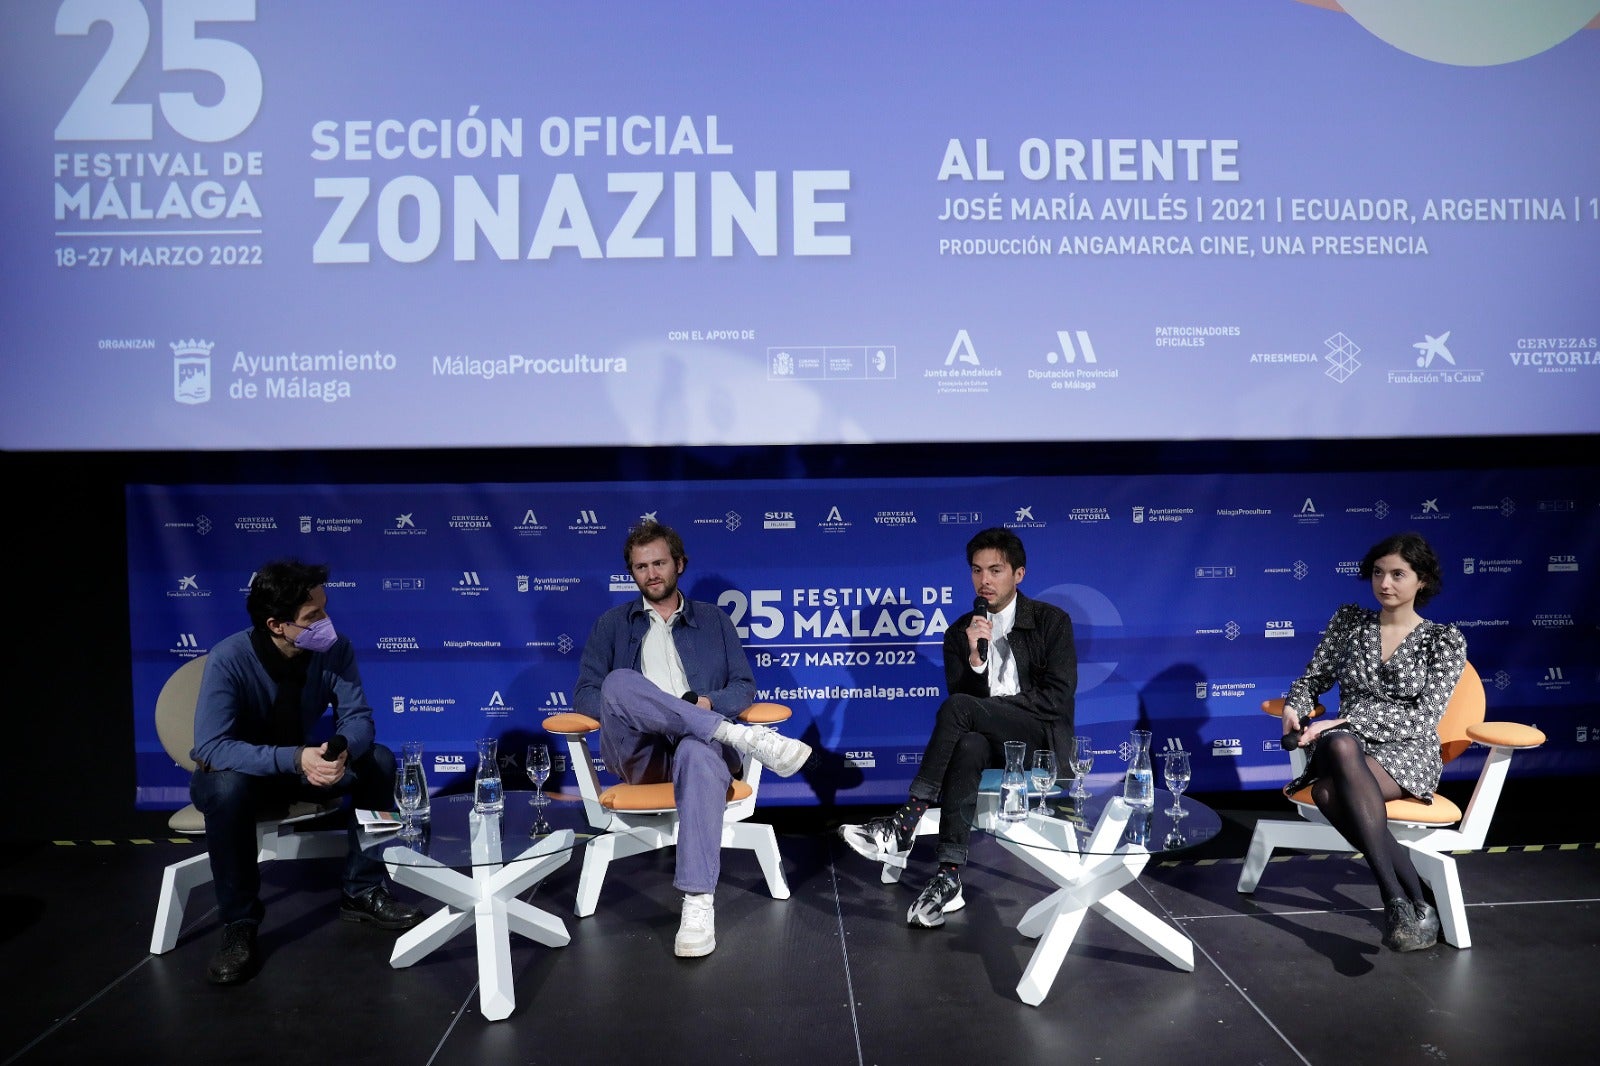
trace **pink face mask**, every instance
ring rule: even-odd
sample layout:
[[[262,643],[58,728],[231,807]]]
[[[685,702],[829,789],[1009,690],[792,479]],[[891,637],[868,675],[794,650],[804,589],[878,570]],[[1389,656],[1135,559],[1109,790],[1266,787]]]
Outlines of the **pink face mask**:
[[[301,627],[301,631],[294,641],[296,647],[316,653],[326,652],[334,645],[338,635],[330,619],[325,617],[306,627]]]

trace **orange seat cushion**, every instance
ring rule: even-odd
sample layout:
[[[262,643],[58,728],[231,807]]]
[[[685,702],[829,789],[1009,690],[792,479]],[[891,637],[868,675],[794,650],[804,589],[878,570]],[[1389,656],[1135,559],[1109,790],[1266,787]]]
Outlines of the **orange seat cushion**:
[[[557,734],[571,734],[592,732],[600,729],[600,723],[592,717],[575,712],[564,712],[547,716],[541,724],[546,731]],[[739,719],[750,724],[769,725],[784,721],[792,716],[792,710],[784,705],[772,703],[756,703],[740,714]]]
[[[763,725],[769,725],[787,720],[792,714],[791,709],[785,705],[773,703],[755,703],[739,715],[740,720],[748,724]]]
[[[672,783],[668,782],[651,784],[616,784],[602,791],[599,798],[602,807],[609,810],[624,811],[651,811],[676,809]],[[727,801],[731,803],[748,797],[754,792],[749,784],[741,780],[735,780],[728,790]]]
[[[1539,746],[1545,742],[1545,734],[1539,729],[1519,723],[1505,722],[1483,722],[1467,727],[1466,732],[1473,739],[1486,745],[1516,748],[1527,748]]]
[[[1386,802],[1386,812],[1388,820],[1436,826],[1445,826],[1454,824],[1462,819],[1462,810],[1453,802],[1436,791],[1430,804],[1415,799],[1403,798]]]
[[[592,717],[574,712],[564,712],[548,716],[541,723],[546,731],[556,734],[584,734],[598,730],[601,724]]]
[[[1388,820],[1427,825],[1445,826],[1454,824],[1462,818],[1462,812],[1456,804],[1436,791],[1431,804],[1407,797],[1386,802],[1386,815]],[[1288,797],[1292,802],[1315,807],[1309,784]]]

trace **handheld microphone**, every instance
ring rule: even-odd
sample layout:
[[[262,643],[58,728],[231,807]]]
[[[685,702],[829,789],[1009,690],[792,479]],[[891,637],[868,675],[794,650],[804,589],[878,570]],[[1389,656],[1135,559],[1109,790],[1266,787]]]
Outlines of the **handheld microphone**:
[[[1309,725],[1311,721],[1309,717],[1296,717],[1296,728],[1290,732],[1283,734],[1280,740],[1281,747],[1287,751],[1292,751],[1299,747],[1299,737]]]
[[[324,761],[334,761],[345,752],[348,746],[348,739],[343,734],[334,734],[327,743],[326,749],[322,757]]]
[[[988,617],[988,602],[980,595],[975,597],[973,608],[975,617]],[[977,643],[977,651],[980,661],[986,661],[990,641],[986,638],[980,638]]]

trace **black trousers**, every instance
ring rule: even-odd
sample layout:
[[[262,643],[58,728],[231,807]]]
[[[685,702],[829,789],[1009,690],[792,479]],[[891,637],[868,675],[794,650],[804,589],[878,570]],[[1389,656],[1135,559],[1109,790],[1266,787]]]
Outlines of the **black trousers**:
[[[924,751],[921,766],[909,789],[910,796],[941,805],[937,862],[964,865],[968,857],[970,832],[976,815],[977,796],[983,770],[1004,765],[1004,742],[1023,741],[1030,757],[1033,750],[1050,746],[1048,724],[1003,700],[956,693],[945,700],[938,709],[934,730]]]
[[[324,803],[335,796],[349,795],[352,802],[346,806],[348,850],[342,889],[354,896],[383,883],[384,867],[382,861],[363,852],[359,845],[354,808],[394,810],[395,757],[390,749],[376,743],[361,759],[348,762],[344,778],[330,789],[315,788],[298,775],[256,776],[229,770],[196,770],[191,779],[191,798],[205,818],[205,835],[221,922],[227,924],[239,921],[261,922],[265,909],[261,899],[255,827],[258,820],[281,812],[298,799]]]

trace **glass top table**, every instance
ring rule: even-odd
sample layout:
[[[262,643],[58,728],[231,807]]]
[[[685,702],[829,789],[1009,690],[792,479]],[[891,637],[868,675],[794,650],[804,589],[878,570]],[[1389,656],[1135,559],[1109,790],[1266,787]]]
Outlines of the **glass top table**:
[[[1184,795],[1174,815],[1174,796],[1157,788],[1151,808],[1133,808],[1122,799],[1120,786],[1076,799],[1063,793],[1045,796],[1045,811],[1033,811],[1016,821],[1001,820],[994,804],[981,801],[974,821],[1006,850],[1049,879],[1056,888],[1018,920],[1019,933],[1039,941],[1016,989],[1020,999],[1033,1006],[1044,1000],[1088,911],[1092,909],[1180,970],[1194,970],[1193,945],[1186,936],[1122,890],[1138,878],[1153,855],[1175,853],[1213,839],[1222,826],[1216,811]]]
[[[535,805],[526,798],[532,793],[507,791],[503,809],[492,818],[475,812],[471,794],[433,796],[428,820],[417,824],[421,834],[414,840],[403,839],[400,830],[364,831],[361,840],[363,848],[389,864],[420,866],[441,865],[465,869],[480,865],[503,865],[546,853],[538,850],[538,845],[568,829],[576,833],[589,831],[580,797],[545,793],[547,803]]]
[[[362,847],[383,860],[392,879],[444,904],[438,911],[398,938],[391,956],[391,967],[404,968],[416,963],[467,929],[475,930],[479,968],[480,1006],[485,1019],[502,1020],[516,1008],[510,958],[511,932],[550,947],[564,947],[571,939],[561,918],[518,898],[568,861],[576,843],[575,827],[585,825],[582,802],[557,798],[537,807],[519,793],[507,793],[503,810],[491,813],[476,812],[470,795],[432,796],[428,822],[416,840],[400,840],[398,830],[363,834]]]
[[[1037,793],[1029,793],[1029,812],[1018,822],[1002,822],[994,811],[979,810],[978,827],[999,836],[1005,835],[1020,845],[1076,850],[1080,854],[1115,854],[1125,846],[1140,847],[1152,856],[1174,854],[1215,839],[1221,829],[1221,816],[1204,804],[1188,796],[1177,797],[1177,809],[1183,813],[1175,815],[1173,793],[1155,788],[1153,805],[1146,809],[1129,808],[1121,833],[1098,836],[1093,832],[1112,803],[1122,804],[1120,788],[1092,792],[1084,798],[1074,798],[1063,788],[1045,795],[1042,811]],[[1033,832],[1015,832],[1019,828]]]

